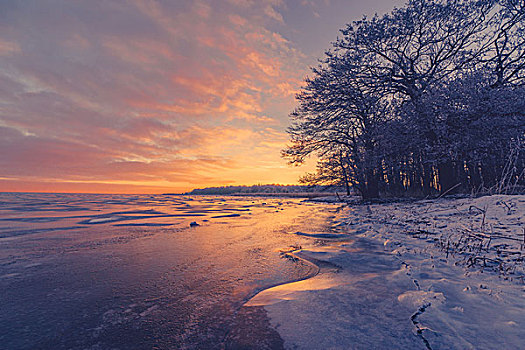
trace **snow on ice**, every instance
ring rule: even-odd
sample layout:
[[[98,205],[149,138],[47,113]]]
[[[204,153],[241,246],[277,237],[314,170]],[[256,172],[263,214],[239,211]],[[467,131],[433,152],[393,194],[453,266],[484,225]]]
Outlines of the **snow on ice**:
[[[264,306],[274,326],[284,340],[286,348],[313,349],[363,349],[367,348],[412,349],[515,349],[524,348],[525,325],[524,272],[523,252],[524,246],[524,212],[525,196],[495,195],[477,198],[425,200],[424,201],[350,206],[341,211],[334,227],[347,235],[347,240],[313,236],[312,246],[291,251],[294,256],[314,262],[320,267],[320,274],[310,279],[271,288],[256,295],[246,306]]]

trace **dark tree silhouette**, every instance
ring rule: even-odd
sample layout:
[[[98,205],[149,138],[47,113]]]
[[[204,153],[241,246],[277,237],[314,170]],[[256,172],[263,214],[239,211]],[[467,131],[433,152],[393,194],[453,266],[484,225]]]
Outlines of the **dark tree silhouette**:
[[[292,125],[288,128],[292,143],[282,153],[293,164],[300,164],[313,153],[319,157],[318,171],[303,178],[304,183],[334,183],[351,185],[365,198],[374,198],[380,195],[426,195],[456,191],[470,191],[493,187],[504,178],[509,151],[514,152],[512,177],[515,185],[523,185],[523,152],[520,152],[525,129],[524,87],[525,77],[525,3],[517,0],[472,0],[468,1],[412,0],[406,6],[381,17],[365,18],[347,26],[320,63],[297,96],[299,105],[291,115]]]

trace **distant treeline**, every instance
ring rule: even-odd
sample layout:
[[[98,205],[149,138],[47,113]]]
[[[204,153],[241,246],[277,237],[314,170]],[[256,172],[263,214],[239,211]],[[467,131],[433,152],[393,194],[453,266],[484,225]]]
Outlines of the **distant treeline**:
[[[259,194],[266,193],[270,194],[279,193],[305,193],[322,192],[326,190],[327,186],[290,185],[269,184],[265,185],[239,186],[210,187],[201,189],[195,189],[185,194],[192,195],[220,195],[243,194]]]
[[[301,179],[303,183],[321,185],[328,184],[355,188],[364,198],[411,195],[425,196],[456,192],[476,192],[490,189],[500,192],[508,192],[525,186],[524,172],[525,160],[525,2],[521,0],[410,0],[405,7],[395,9],[389,14],[363,19],[347,26],[309,78],[298,95],[299,106],[291,115],[292,124],[288,130],[292,144],[282,151],[291,164],[300,164],[313,153],[319,159],[317,172],[308,174]]]

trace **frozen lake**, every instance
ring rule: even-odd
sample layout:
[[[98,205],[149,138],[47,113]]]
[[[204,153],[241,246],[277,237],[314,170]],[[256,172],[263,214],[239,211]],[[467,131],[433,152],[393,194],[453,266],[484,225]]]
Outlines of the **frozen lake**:
[[[162,195],[18,194],[3,193],[0,198],[0,344],[7,349],[83,349],[220,348],[224,346],[237,312],[245,301],[264,288],[310,275],[315,271],[312,265],[281,258],[278,249],[307,244],[312,239],[289,233],[299,231],[329,232],[327,225],[335,206],[304,203],[296,199],[193,197]],[[190,227],[195,220],[200,226]]]

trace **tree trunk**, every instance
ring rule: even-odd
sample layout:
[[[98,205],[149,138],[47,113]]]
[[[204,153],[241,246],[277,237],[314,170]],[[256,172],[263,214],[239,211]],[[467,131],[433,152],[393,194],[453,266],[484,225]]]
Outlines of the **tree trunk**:
[[[340,153],[340,165],[342,170],[344,183],[346,191],[346,193],[349,197],[350,193],[350,189],[348,176],[347,171],[347,170],[344,165],[345,163],[343,159],[342,153]]]
[[[431,180],[432,182],[431,175],[432,168],[430,165],[422,164],[422,175],[421,173],[422,179],[422,191],[423,195],[427,196],[431,194]]]
[[[367,171],[366,179],[365,192],[367,192],[363,194],[363,198],[366,199],[371,199],[378,198],[379,196],[379,185],[377,176],[372,169]]]
[[[457,180],[454,175],[454,165],[452,161],[446,161],[438,164],[438,171],[440,190],[441,193],[444,193],[450,189],[457,184]]]

